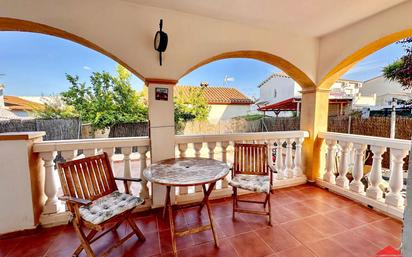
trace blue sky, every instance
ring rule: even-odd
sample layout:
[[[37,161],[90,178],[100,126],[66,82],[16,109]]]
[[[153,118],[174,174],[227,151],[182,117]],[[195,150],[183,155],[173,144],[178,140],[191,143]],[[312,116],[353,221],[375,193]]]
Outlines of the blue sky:
[[[57,94],[67,89],[69,85],[65,78],[65,73],[80,76],[81,81],[87,81],[91,73],[95,71],[102,71],[115,72],[116,63],[109,58],[97,52],[70,41],[50,36],[33,33],[17,32],[0,32],[0,74],[6,74],[0,77],[0,83],[6,84],[5,95],[34,96]],[[178,83],[185,85],[199,85],[203,80],[214,86],[223,86],[225,76],[233,77],[233,81],[228,82],[228,86],[236,87],[249,96],[259,97],[257,85],[274,72],[280,71],[276,67],[262,62],[250,59],[226,59],[211,63],[199,68],[182,78]],[[346,74],[343,78],[358,80],[365,80],[380,74],[382,67],[404,54],[401,46],[397,44],[392,44],[369,56],[359,63]],[[135,77],[131,80],[134,86],[138,91],[142,88],[143,82]]]

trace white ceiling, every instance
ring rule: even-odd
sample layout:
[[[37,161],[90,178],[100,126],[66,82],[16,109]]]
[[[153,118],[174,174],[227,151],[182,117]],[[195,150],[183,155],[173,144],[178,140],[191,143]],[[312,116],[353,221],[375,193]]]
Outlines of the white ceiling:
[[[256,26],[279,29],[285,29],[292,32],[316,37],[324,35],[363,19],[396,5],[407,0],[125,0],[127,1],[145,5],[163,8],[198,15]]]

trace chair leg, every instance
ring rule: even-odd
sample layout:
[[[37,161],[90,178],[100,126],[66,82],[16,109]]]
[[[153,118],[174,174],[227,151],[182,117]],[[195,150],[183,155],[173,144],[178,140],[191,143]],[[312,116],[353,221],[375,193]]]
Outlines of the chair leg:
[[[237,207],[237,188],[235,187],[233,187],[233,194],[232,196],[233,200],[233,204],[232,219],[235,219],[235,210]]]
[[[127,221],[133,230],[136,235],[140,240],[145,241],[145,237],[141,231],[135,223],[131,218],[130,215],[127,219]]]
[[[271,192],[269,192],[267,196],[268,211],[269,219],[269,225],[272,226],[272,222],[271,211],[271,203],[270,198]]]
[[[89,242],[88,239],[82,230],[75,218],[73,221],[73,225],[75,230],[79,237],[81,242],[81,244],[86,253],[88,257],[95,257],[95,256],[92,250]],[[76,256],[78,255],[74,255],[72,256]]]
[[[88,235],[86,237],[87,241],[93,240],[92,239],[97,233],[97,231],[95,230],[91,230],[93,231],[90,231]],[[80,244],[78,248],[77,248],[73,254],[73,256],[77,256],[76,257],[80,254],[83,249],[83,244]]]

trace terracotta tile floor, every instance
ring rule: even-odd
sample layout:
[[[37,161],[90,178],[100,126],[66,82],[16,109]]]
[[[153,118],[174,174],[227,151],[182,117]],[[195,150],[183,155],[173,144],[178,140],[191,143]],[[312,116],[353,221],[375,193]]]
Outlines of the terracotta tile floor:
[[[265,217],[243,214],[237,214],[237,218],[234,222],[231,217],[232,204],[230,199],[212,201],[212,206],[220,240],[220,247],[215,249],[211,232],[207,231],[177,239],[177,245],[179,256],[204,257],[208,256],[239,257],[283,256],[288,257],[329,257],[350,256],[354,257],[375,256],[378,251],[386,246],[390,245],[397,248],[400,243],[401,223],[357,204],[349,200],[314,186],[305,185],[286,189],[278,190],[272,195],[273,227],[267,226]],[[48,229],[41,229],[32,235],[4,240],[0,240],[0,256],[12,257],[16,256],[33,257],[48,256],[52,257],[71,256],[73,249],[77,247],[79,241],[70,225]],[[160,210],[136,215],[136,222],[146,236],[146,242],[139,242],[134,236],[122,246],[114,250],[110,256],[134,256],[139,257],[158,256],[171,256],[170,232],[168,222],[161,219]],[[187,209],[176,213],[175,218],[177,226],[181,229],[208,222],[205,210],[199,215],[197,209]],[[124,225],[119,228],[117,233],[110,233],[105,236],[93,246],[97,253],[102,252],[109,243],[131,231],[129,226]],[[244,197],[256,199],[262,197],[258,195],[249,195]]]

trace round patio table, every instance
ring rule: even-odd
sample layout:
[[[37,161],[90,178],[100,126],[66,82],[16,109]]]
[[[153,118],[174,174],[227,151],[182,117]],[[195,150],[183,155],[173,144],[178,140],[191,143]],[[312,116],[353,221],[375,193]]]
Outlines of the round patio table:
[[[217,181],[225,177],[229,172],[229,167],[226,163],[212,159],[200,158],[172,158],[155,163],[146,168],[143,173],[144,177],[151,182],[166,186],[166,196],[163,217],[165,217],[166,210],[167,210],[169,218],[172,242],[172,247],[174,256],[177,256],[176,245],[176,237],[179,237],[212,229],[215,245],[218,246],[218,241],[210,205],[209,202],[209,197],[214,188]],[[173,218],[173,209],[180,209],[195,206],[200,206],[200,211],[204,205],[206,205],[210,222],[209,224],[181,231],[176,231]],[[182,187],[183,186],[195,186],[197,185],[202,185],[204,196],[203,200],[199,203],[176,206],[172,206],[170,195],[172,186]],[[209,184],[208,188],[206,190],[206,184]]]

